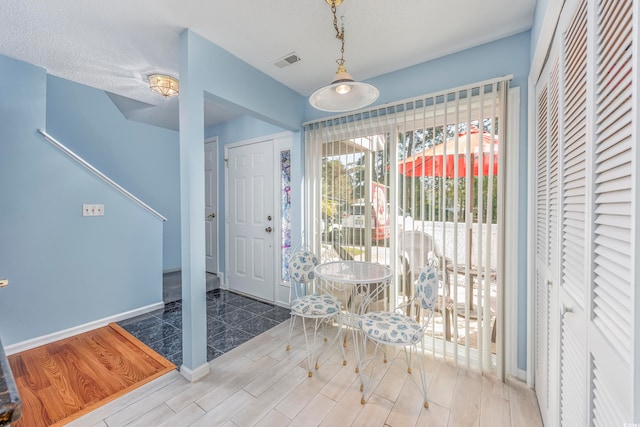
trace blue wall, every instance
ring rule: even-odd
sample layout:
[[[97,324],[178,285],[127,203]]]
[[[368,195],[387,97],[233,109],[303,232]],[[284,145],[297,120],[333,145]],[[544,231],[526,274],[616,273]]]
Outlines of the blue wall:
[[[4,344],[8,345],[56,332],[160,302],[162,298],[162,221],[121,195],[45,141],[36,131],[45,127],[47,74],[41,68],[0,56],[0,74],[10,81],[0,91],[0,198],[2,205],[0,212],[0,274],[10,280],[9,287],[0,290],[0,333]],[[82,203],[104,203],[105,217],[81,217]]]
[[[550,8],[550,3],[554,0],[536,0],[536,6],[534,16],[533,24],[531,30],[531,39],[530,54],[532,58],[535,53],[535,49],[539,42],[542,34],[542,29],[545,16],[548,12]]]
[[[47,132],[148,205],[165,217],[163,243],[163,270],[172,270],[181,268],[180,245],[179,139],[178,132],[127,120],[103,91],[49,75],[47,79],[46,120]]]
[[[209,127],[205,129],[205,138],[217,136],[220,145],[252,139],[258,137],[279,133],[285,131],[283,128],[266,122],[247,115],[245,115],[233,120],[214,126]]]

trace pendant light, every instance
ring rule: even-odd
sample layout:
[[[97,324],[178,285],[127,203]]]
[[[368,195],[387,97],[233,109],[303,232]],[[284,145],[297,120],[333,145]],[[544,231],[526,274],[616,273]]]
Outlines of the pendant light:
[[[350,111],[366,107],[375,101],[379,95],[378,89],[371,85],[364,83],[354,81],[352,77],[347,71],[344,65],[344,51],[345,37],[344,24],[338,29],[336,8],[344,0],[325,0],[330,5],[333,16],[333,25],[336,32],[336,38],[341,41],[341,56],[336,61],[338,65],[337,71],[333,79],[330,84],[315,91],[309,98],[310,104],[316,109],[329,112],[343,112]]]

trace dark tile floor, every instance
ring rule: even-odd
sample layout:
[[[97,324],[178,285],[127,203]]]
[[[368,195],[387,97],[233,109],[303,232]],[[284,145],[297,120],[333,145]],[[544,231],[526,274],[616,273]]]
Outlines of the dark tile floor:
[[[263,302],[224,290],[216,289],[207,292],[207,361],[211,360],[284,321],[289,319],[289,310],[284,308]],[[166,303],[164,310],[159,310],[118,322],[118,324],[144,343],[179,367],[182,365],[182,306],[180,301]]]

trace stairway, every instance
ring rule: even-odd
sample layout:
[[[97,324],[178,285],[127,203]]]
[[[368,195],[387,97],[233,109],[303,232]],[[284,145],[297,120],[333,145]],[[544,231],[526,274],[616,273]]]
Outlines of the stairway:
[[[182,296],[181,289],[181,270],[176,271],[163,274],[163,300],[165,304],[175,301],[181,300]],[[206,273],[206,292],[220,287],[219,278],[217,275],[210,273]]]

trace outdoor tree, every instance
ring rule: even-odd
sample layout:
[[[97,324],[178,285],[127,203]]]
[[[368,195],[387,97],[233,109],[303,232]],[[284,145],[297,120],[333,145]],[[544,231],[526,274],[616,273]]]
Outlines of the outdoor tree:
[[[465,221],[467,196],[468,190],[473,195],[471,211],[473,215],[472,221],[477,219],[479,182],[479,177],[450,178],[439,176],[431,176],[409,177],[398,174],[398,184],[399,200],[411,211],[415,218],[426,220],[451,221],[456,218],[460,221]],[[473,127],[480,127],[478,121],[468,123],[464,122],[402,132],[398,134],[398,157],[400,161],[422,153],[429,157],[429,150],[455,138],[457,134],[468,131]],[[489,177],[484,176],[482,180],[482,218],[485,218],[489,210],[488,195]],[[491,183],[493,187],[491,204],[492,215],[491,222],[495,223],[497,219],[497,177],[494,176]],[[498,118],[492,119],[483,119],[481,129],[490,133],[493,128],[497,130]]]
[[[351,203],[353,198],[352,196],[353,180],[351,175],[347,171],[347,167],[339,159],[323,158],[322,168],[323,168],[322,174],[323,178],[321,185],[322,191],[322,211],[326,214],[333,216],[337,214],[338,206],[342,203]]]

